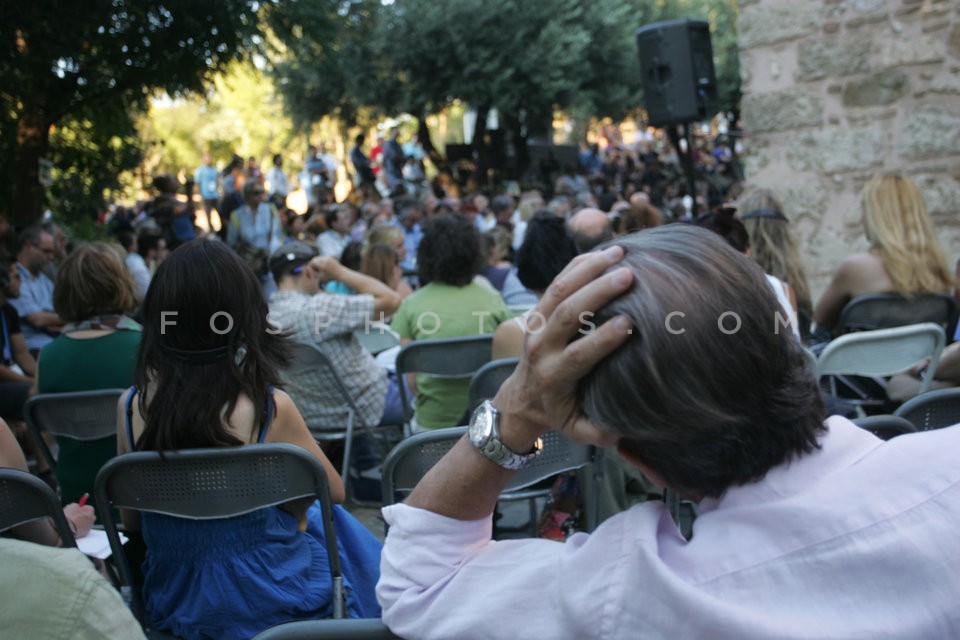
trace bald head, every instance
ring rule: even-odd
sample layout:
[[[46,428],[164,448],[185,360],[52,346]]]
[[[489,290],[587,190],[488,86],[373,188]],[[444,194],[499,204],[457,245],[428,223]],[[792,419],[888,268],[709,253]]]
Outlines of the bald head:
[[[607,214],[596,208],[586,208],[580,210],[570,218],[567,224],[569,233],[573,239],[580,253],[588,252],[598,245],[611,239],[613,235],[611,221]]]

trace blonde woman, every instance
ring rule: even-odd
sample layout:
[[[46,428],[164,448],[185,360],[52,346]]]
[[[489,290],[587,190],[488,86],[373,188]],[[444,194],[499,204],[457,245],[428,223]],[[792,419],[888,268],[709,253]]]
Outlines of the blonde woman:
[[[943,249],[937,237],[922,197],[916,184],[907,178],[895,173],[874,177],[864,186],[861,196],[862,219],[865,232],[870,244],[869,251],[853,254],[842,261],[814,311],[814,320],[819,327],[833,330],[846,303],[858,296],[873,293],[895,292],[905,296],[938,293],[950,293],[955,284]]]
[[[360,271],[366,275],[376,278],[389,286],[403,298],[412,293],[412,288],[403,278],[401,263],[405,261],[407,256],[406,238],[402,228],[398,226],[385,224],[377,226],[370,230],[365,239],[362,254]]]
[[[774,276],[790,286],[796,298],[796,307],[801,319],[801,332],[805,333],[814,312],[805,267],[781,203],[777,196],[770,190],[759,188],[751,191],[737,203],[741,219],[748,232],[750,239],[751,256],[756,260],[766,273]]]

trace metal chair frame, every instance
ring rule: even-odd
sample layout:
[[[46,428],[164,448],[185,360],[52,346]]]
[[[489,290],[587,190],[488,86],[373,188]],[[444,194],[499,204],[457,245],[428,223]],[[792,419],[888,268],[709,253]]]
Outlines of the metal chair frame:
[[[42,436],[44,431],[59,437],[65,437],[81,441],[92,441],[116,435],[116,417],[118,400],[126,389],[107,389],[61,393],[44,393],[31,397],[24,405],[23,416],[33,439],[52,470],[56,468],[56,460]]]
[[[355,420],[359,412],[354,400],[330,360],[315,342],[299,341],[295,343],[293,364],[287,369],[287,373],[299,373],[306,370],[322,368],[329,372],[334,381],[335,388],[348,412],[347,424],[341,427],[326,425],[307,424],[315,440],[319,443],[338,441],[344,441],[343,457],[341,473],[347,500],[357,502],[351,490],[350,475],[350,463],[352,462],[353,440],[355,433]],[[373,441],[377,427],[363,426],[361,430]]]
[[[63,547],[76,547],[76,541],[58,498],[51,488],[41,480],[29,473],[17,469],[7,468],[0,468],[0,532],[6,531],[16,526],[47,517],[52,518]]]
[[[957,318],[957,304],[953,297],[945,294],[928,294],[906,297],[895,293],[864,294],[852,299],[842,309],[837,325],[841,334],[854,332],[889,328],[929,322],[939,325],[946,331]]]
[[[334,619],[346,616],[346,596],[337,545],[332,506],[326,474],[320,461],[301,447],[283,442],[235,447],[168,451],[146,451],[124,454],[111,459],[98,473],[95,485],[95,494],[98,511],[119,569],[121,594],[136,616],[142,621],[142,605],[118,533],[115,508],[164,514],[191,520],[209,520],[237,516],[302,498],[316,498],[320,501],[332,586]]]
[[[420,480],[456,443],[467,431],[467,427],[452,427],[419,432],[405,439],[393,449],[384,462],[382,478],[383,487],[382,494],[385,506],[397,502],[397,494],[409,494]],[[575,443],[558,432],[550,431],[544,435],[543,452],[530,464],[515,474],[501,495],[500,500],[528,500],[545,495],[542,490],[525,490],[530,486],[554,475],[593,464],[595,474],[601,467],[595,463],[599,451],[592,446]],[[596,527],[597,515],[596,508],[597,502],[594,496],[587,504],[586,523],[589,531]],[[600,486],[602,478],[597,478],[594,487]],[[532,521],[536,524],[536,517],[532,507]]]
[[[260,633],[252,640],[394,640],[399,638],[388,629],[379,618],[365,618],[361,619],[323,620],[298,621],[275,626]]]
[[[400,350],[396,360],[396,370],[398,375],[413,373],[427,375],[438,378],[467,378],[472,376],[491,359],[493,334],[484,334],[474,336],[421,340],[408,343]],[[401,384],[399,389],[404,414],[407,424],[413,419],[414,411],[406,392],[405,385]]]
[[[514,357],[494,360],[483,365],[472,377],[468,392],[469,400],[468,410],[472,412],[483,400],[494,397],[502,384],[515,370],[520,358]]]
[[[928,391],[920,394],[905,402],[894,411],[894,415],[906,419],[920,431],[924,431],[947,427],[960,423],[960,388],[948,388]]]
[[[874,415],[854,419],[853,422],[861,428],[870,432],[884,440],[889,440],[898,436],[917,432],[916,428],[911,422],[897,415]]]
[[[930,365],[921,380],[920,393],[928,389],[945,343],[945,335],[942,328],[932,322],[898,327],[846,334],[831,341],[820,353],[816,362],[816,375],[818,380],[828,375],[890,376],[905,370],[926,358],[930,358]],[[830,393],[836,394],[835,378],[830,379]]]

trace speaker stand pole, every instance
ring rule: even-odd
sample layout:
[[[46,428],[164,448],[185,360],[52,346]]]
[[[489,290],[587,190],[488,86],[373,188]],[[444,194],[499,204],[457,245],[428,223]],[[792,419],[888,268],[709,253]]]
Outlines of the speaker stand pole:
[[[688,192],[693,200],[691,214],[695,221],[699,212],[698,209],[695,177],[692,152],[692,144],[689,134],[689,123],[685,123],[681,125],[670,125],[666,127],[667,134],[676,152],[687,181]],[[687,151],[684,152],[680,144],[680,126],[683,126],[683,138],[686,142]]]

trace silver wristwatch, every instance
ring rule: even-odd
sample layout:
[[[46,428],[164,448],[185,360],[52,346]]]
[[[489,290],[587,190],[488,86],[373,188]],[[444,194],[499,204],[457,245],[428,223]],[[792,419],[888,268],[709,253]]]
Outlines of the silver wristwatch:
[[[514,470],[519,470],[528,464],[542,452],[543,446],[542,438],[538,438],[534,444],[531,452],[524,454],[518,454],[511,450],[502,442],[499,427],[500,413],[489,399],[477,407],[472,416],[468,430],[469,439],[480,453],[505,469]]]

